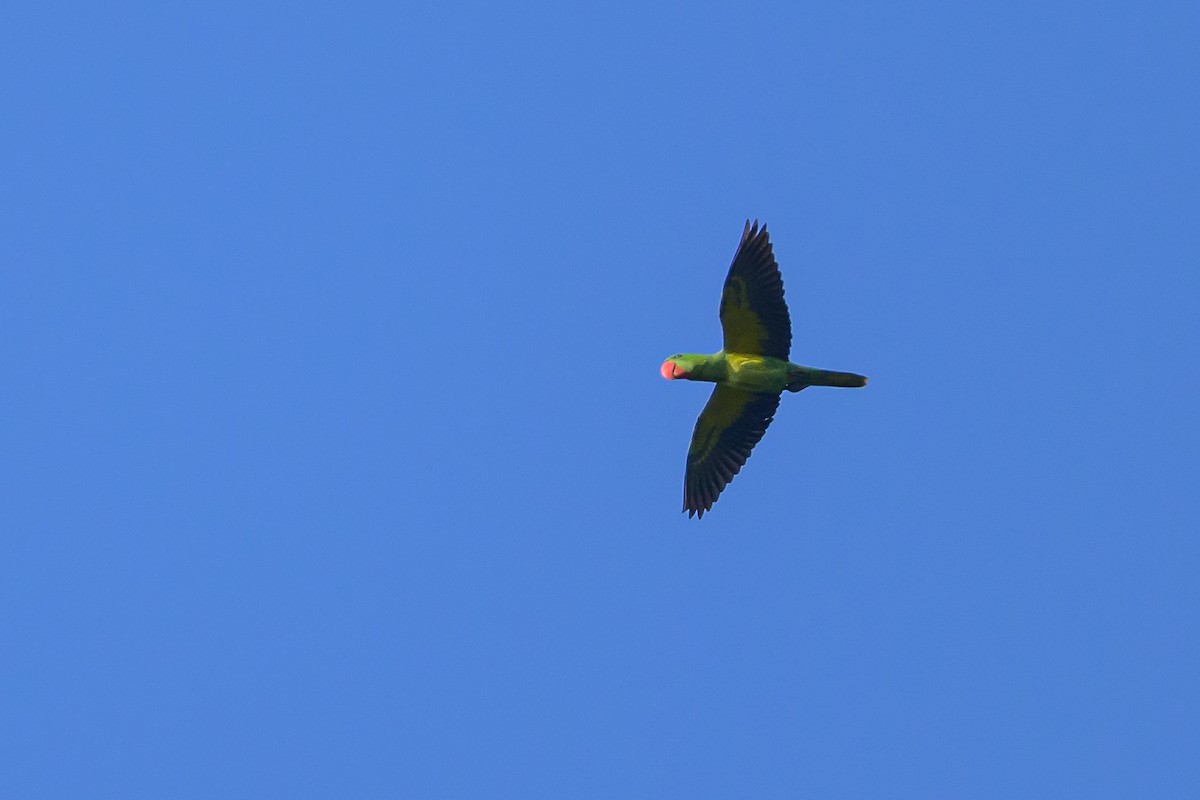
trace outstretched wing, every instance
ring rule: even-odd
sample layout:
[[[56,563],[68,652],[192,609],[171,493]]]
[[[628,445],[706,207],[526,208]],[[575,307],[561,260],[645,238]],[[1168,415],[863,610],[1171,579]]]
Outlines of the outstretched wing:
[[[780,395],[749,392],[718,384],[697,421],[688,453],[685,480],[684,510],[688,511],[690,517],[697,514],[701,517],[710,509],[723,489],[746,462],[753,448],[762,437],[773,418],[780,401]]]
[[[760,229],[756,220],[753,225],[747,221],[741,242],[733,260],[724,286],[720,307],[720,316],[724,337],[724,351],[766,356],[788,360],[791,341],[791,324],[782,281],[765,225]]]

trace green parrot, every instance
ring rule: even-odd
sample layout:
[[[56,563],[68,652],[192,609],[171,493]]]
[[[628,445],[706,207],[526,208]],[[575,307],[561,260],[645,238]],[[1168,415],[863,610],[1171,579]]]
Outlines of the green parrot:
[[[665,360],[660,370],[663,378],[715,382],[716,387],[696,423],[687,457],[683,510],[701,519],[743,466],[774,417],[783,391],[798,392],[809,386],[864,387],[868,378],[857,374],[816,369],[789,362],[791,324],[782,281],[765,225],[760,228],[757,220],[746,225],[723,288],[719,312],[724,337],[723,349],[712,355],[677,354]]]

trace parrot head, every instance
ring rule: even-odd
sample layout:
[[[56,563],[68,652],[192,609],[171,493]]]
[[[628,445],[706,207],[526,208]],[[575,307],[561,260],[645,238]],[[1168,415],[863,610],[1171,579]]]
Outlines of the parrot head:
[[[677,354],[665,360],[661,367],[660,371],[663,377],[669,380],[680,378],[686,379],[691,377],[691,374],[695,367],[694,360],[686,354]]]

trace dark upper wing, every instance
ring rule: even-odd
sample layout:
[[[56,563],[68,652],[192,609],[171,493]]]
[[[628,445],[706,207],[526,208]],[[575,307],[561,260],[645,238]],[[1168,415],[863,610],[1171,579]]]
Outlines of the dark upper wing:
[[[752,225],[747,221],[741,242],[733,260],[723,290],[720,308],[720,317],[724,335],[724,351],[766,356],[788,360],[791,341],[791,325],[781,277],[765,227],[759,228],[757,221]]]
[[[753,393],[719,384],[697,420],[687,458],[684,506],[690,517],[697,513],[701,517],[716,501],[718,496],[749,458],[752,449],[762,437],[773,418],[780,401],[780,394]]]

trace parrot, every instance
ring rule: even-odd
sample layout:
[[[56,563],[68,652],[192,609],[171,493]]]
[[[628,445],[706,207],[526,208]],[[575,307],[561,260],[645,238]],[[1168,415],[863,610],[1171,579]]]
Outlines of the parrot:
[[[765,224],[747,221],[723,287],[719,310],[724,347],[713,355],[678,353],[666,359],[659,370],[664,378],[716,383],[714,390],[696,422],[686,460],[683,512],[701,519],[746,462],[775,416],[783,391],[798,392],[810,386],[864,387],[868,379],[859,374],[811,368],[788,361],[792,337],[789,311],[785,301],[783,283]]]

